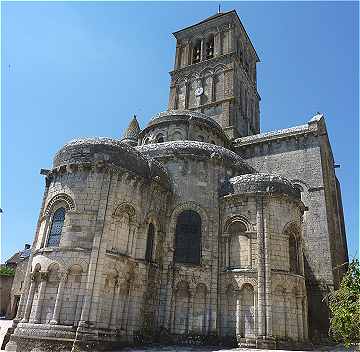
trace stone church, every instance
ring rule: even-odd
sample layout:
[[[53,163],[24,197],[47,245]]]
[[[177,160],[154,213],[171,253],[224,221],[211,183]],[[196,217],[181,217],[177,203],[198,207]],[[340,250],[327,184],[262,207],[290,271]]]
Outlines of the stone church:
[[[175,64],[171,76],[168,110],[153,117],[142,130],[134,116],[122,139],[100,138],[78,139],[65,144],[55,155],[52,168],[40,170],[45,179],[45,189],[18,311],[6,349],[10,351],[78,351],[108,348],[134,343],[160,342],[186,344],[214,343],[228,345],[275,348],[308,344],[326,336],[328,329],[328,311],[323,297],[339,285],[348,258],[340,186],[334,171],[335,165],[323,115],[318,113],[303,125],[267,133],[260,133],[260,115],[256,68],[259,58],[236,12],[231,11],[215,15],[174,33],[176,40]]]

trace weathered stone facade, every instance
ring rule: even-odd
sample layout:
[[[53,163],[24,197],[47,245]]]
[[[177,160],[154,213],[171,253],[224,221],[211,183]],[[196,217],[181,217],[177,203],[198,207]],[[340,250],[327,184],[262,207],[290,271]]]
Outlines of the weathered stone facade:
[[[180,343],[226,343],[257,347],[306,344],[316,329],[319,335],[324,322],[314,316],[314,306],[326,287],[335,288],[343,274],[332,269],[348,260],[339,186],[334,173],[332,156],[323,117],[318,115],[306,125],[273,133],[259,134],[259,97],[256,91],[256,53],[235,11],[214,16],[196,25],[175,33],[177,40],[176,62],[171,81],[169,110],[156,115],[142,131],[134,117],[122,140],[99,138],[75,140],[65,145],[55,156],[52,170],[41,170],[46,179],[45,191],[14,330],[7,349],[28,352],[39,349],[73,351],[109,348],[124,344],[158,340]]]

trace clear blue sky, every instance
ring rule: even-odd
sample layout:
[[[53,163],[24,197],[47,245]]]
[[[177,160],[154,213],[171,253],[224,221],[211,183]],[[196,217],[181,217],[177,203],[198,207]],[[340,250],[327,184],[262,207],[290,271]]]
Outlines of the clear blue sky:
[[[169,71],[173,68],[175,41],[171,33],[216,13],[218,2],[89,2],[85,3],[67,2],[2,2],[1,103],[2,191],[1,195],[2,219],[2,260],[6,259],[26,243],[32,243],[44,186],[44,178],[38,174],[41,168],[51,168],[53,154],[66,142],[76,137],[93,136],[120,137],[131,116],[136,112],[142,126],[157,112],[166,110],[168,97]],[[341,183],[350,256],[358,252],[358,80],[358,4],[349,2],[222,2],[223,11],[236,9],[261,59],[258,69],[258,86],[261,97],[261,129],[267,131],[306,123],[316,111],[324,112],[335,159],[342,167],[336,171]]]

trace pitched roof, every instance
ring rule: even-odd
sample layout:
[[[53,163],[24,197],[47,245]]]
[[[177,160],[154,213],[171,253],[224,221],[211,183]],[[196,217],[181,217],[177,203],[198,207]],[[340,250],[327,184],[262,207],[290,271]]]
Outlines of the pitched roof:
[[[25,249],[23,250],[18,252],[11,256],[6,262],[6,264],[16,264],[16,265],[22,261],[30,256],[30,249]]]
[[[230,10],[232,11],[222,12],[221,12],[206,18],[206,19],[203,20],[190,26],[186,27],[175,32],[173,32],[174,36],[177,32],[178,33],[188,29],[199,25],[213,19],[226,15],[232,12],[237,12],[234,10]]]
[[[246,37],[255,53],[257,61],[260,62],[260,60],[256,51],[241,21],[236,11],[237,10],[232,10],[225,12],[221,12],[211,16],[197,23],[179,30],[172,33],[176,38],[176,34],[189,29],[193,27],[197,26],[211,20],[230,14],[233,14],[236,18],[238,22]]]

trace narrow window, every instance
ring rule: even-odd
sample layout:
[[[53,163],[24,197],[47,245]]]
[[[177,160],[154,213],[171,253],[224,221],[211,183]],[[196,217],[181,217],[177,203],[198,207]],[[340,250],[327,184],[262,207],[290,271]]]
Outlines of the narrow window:
[[[212,34],[208,39],[206,43],[206,58],[209,59],[213,58],[214,54],[214,37]]]
[[[298,251],[298,242],[296,236],[290,232],[289,237],[289,250],[290,268],[290,272],[292,273],[299,274],[300,272],[299,258]]]
[[[199,39],[194,46],[193,49],[193,61],[192,59],[193,64],[198,63],[201,61],[201,42]]]
[[[158,134],[156,138],[156,143],[163,143],[164,142],[164,138],[162,134]]]
[[[230,268],[245,268],[250,266],[249,249],[250,251],[250,242],[248,237],[246,234],[246,228],[245,224],[239,221],[235,221],[228,227],[228,232],[231,236],[230,241],[229,256],[230,256],[229,260],[229,264]]]
[[[52,223],[48,239],[47,245],[50,246],[58,246],[60,241],[61,234],[65,218],[65,210],[64,208],[60,208],[55,211],[55,212],[53,216]]]
[[[148,262],[150,262],[152,261],[153,253],[154,242],[155,232],[154,225],[151,223],[150,222],[148,229],[147,240],[145,256],[145,260]]]
[[[192,210],[188,210],[183,212],[178,216],[177,221],[175,239],[175,262],[183,263],[196,264],[200,264],[201,240],[201,219],[198,213]]]

